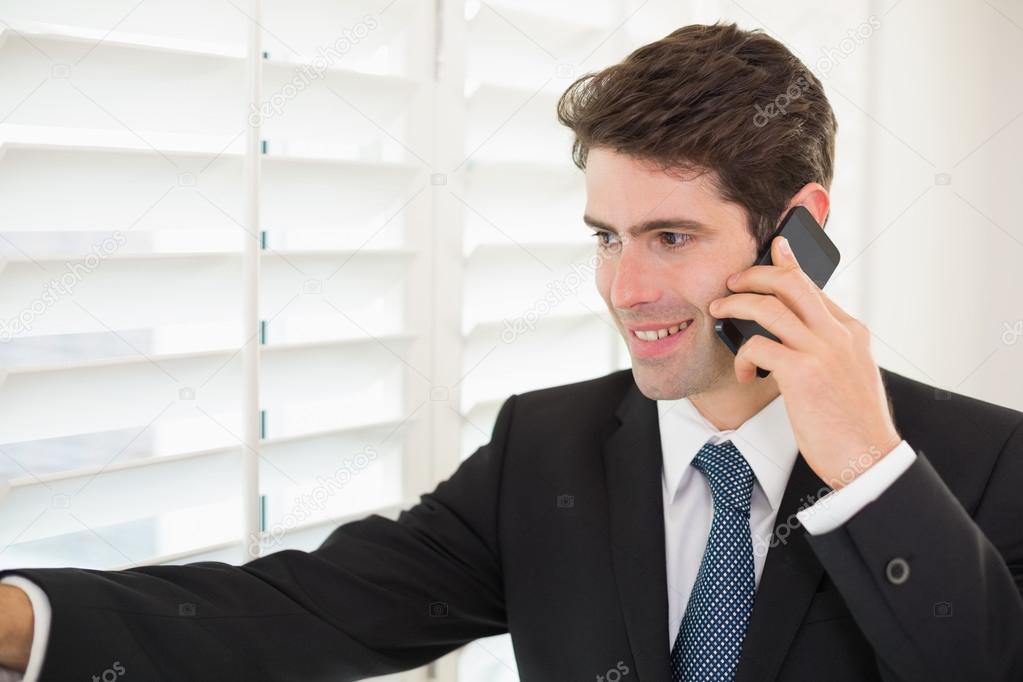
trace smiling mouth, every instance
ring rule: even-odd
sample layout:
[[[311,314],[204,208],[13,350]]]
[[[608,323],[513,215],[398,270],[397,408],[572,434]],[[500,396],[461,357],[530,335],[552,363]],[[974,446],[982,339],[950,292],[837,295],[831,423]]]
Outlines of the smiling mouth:
[[[631,334],[636,338],[648,342],[654,341],[671,336],[685,330],[692,321],[691,319],[662,329],[641,331],[632,329]]]

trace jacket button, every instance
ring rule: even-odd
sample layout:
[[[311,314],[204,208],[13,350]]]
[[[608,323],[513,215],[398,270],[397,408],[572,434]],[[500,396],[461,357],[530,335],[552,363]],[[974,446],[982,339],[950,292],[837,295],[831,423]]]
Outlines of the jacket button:
[[[890,560],[887,564],[885,570],[886,576],[889,582],[896,585],[902,584],[908,579],[910,572],[910,568],[907,561],[900,557],[897,557]]]

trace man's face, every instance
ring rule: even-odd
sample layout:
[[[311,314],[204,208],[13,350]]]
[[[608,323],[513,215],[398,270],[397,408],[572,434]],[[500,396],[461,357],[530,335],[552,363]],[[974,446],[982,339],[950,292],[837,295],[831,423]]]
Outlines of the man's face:
[[[711,174],[681,178],[667,174],[632,157],[596,147],[588,153],[586,172],[586,221],[595,232],[600,260],[596,275],[597,286],[630,350],[635,380],[644,395],[652,399],[677,399],[735,383],[734,356],[713,331],[715,319],[706,308],[710,301],[729,294],[726,277],[752,265],[756,255],[756,242],[748,231],[745,211],[740,205],[724,201],[714,187]],[[653,341],[640,339],[634,330],[654,331],[674,327],[685,320],[690,324],[679,332]]]

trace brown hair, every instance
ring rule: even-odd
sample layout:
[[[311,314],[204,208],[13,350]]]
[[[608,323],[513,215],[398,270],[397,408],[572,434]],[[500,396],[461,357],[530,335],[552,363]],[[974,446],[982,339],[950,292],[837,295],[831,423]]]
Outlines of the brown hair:
[[[834,142],[838,124],[819,80],[781,43],[759,30],[744,31],[733,24],[683,26],[657,41],[638,48],[619,63],[577,79],[561,96],[556,107],[559,121],[575,133],[572,156],[576,166],[584,170],[589,149],[603,147],[647,161],[667,172],[714,172],[720,196],[747,209],[748,227],[760,250],[767,242],[789,200],[804,184],[815,181],[829,190],[833,174]]]

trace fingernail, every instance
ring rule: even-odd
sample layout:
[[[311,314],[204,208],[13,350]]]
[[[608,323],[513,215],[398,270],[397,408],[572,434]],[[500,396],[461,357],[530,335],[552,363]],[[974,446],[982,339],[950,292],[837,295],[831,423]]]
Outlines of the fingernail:
[[[733,285],[736,281],[738,277],[738,273],[734,273],[728,277],[727,280],[727,284],[729,285]]]
[[[792,251],[788,241],[785,237],[780,237],[780,245],[782,252],[788,256],[792,256]]]

